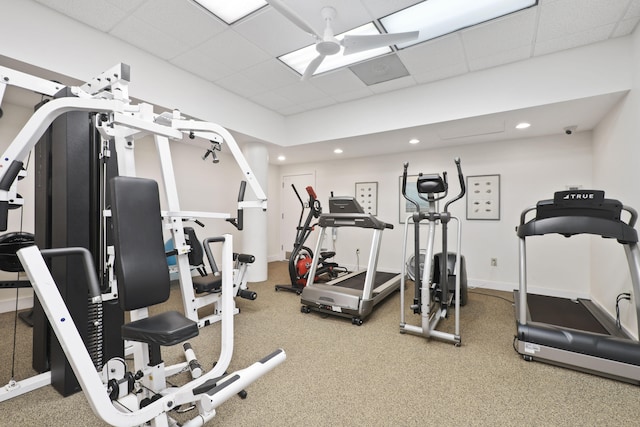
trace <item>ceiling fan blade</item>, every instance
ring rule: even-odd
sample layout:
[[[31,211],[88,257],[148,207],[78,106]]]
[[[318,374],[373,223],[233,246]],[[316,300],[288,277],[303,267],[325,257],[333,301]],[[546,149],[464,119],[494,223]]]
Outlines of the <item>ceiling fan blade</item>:
[[[372,35],[345,35],[345,36],[341,43],[345,47],[343,54],[347,55],[381,47],[388,46],[415,40],[419,36],[419,31],[412,31],[412,32]]]
[[[307,67],[301,79],[303,81],[307,80],[313,75],[320,65],[324,59],[326,55],[319,55],[311,61]]]
[[[267,0],[267,3],[286,18],[297,26],[304,31],[317,38],[322,40],[322,36],[320,35],[305,21],[294,11],[290,7],[280,0]]]

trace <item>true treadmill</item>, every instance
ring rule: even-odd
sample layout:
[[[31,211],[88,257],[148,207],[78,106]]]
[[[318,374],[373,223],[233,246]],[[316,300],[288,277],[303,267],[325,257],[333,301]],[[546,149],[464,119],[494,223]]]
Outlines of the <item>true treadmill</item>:
[[[388,229],[393,229],[393,225],[381,221],[371,214],[367,214],[353,197],[345,196],[343,197],[330,197],[329,202],[330,214],[320,214],[318,224],[321,229],[317,242],[311,267],[309,271],[307,283],[301,294],[301,311],[308,314],[311,310],[344,317],[350,317],[354,325],[361,325],[363,321],[372,311],[375,306],[394,291],[399,289],[401,276],[399,273],[382,272],[377,270],[377,266],[383,230]],[[325,283],[314,283],[315,272],[319,261],[320,246],[327,228],[334,227],[354,227],[365,228],[373,230],[373,235],[369,258],[366,270],[353,272]]]
[[[553,200],[543,200],[522,212],[517,232],[520,242],[519,246],[520,266],[519,290],[514,292],[517,324],[516,348],[526,361],[537,360],[640,385],[640,343],[631,337],[627,337],[614,326],[610,316],[602,313],[594,304],[587,300],[573,301],[550,297],[527,295],[526,252],[526,237],[556,233],[568,237],[578,234],[591,234],[616,239],[624,248],[630,270],[637,318],[640,326],[640,256],[637,233],[634,227],[637,217],[636,211],[615,199],[604,199],[604,191],[588,190],[555,192]],[[621,219],[622,209],[631,215],[627,223]],[[526,214],[535,210],[536,217],[525,223]]]

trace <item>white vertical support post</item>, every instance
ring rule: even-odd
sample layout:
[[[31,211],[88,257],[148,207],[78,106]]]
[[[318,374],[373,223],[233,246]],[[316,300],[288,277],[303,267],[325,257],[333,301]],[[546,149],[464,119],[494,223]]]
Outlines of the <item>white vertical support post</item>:
[[[255,261],[248,270],[248,282],[255,282],[267,280],[268,269],[267,268],[267,250],[268,232],[267,215],[266,211],[256,208],[244,209],[244,222],[245,232],[242,233],[242,251],[255,256]],[[264,144],[257,142],[251,142],[244,147],[243,153],[257,180],[264,191],[267,192],[268,175],[268,152]],[[248,187],[249,195],[247,198],[252,200],[257,198],[250,186]]]
[[[179,251],[176,257],[176,264],[178,268],[178,273],[180,286],[183,297],[183,304],[185,316],[192,320],[198,322],[199,320],[191,276],[189,262],[187,253],[182,253],[181,250],[186,244],[182,224],[182,219],[178,217],[168,217],[171,227],[171,231],[175,249]],[[180,207],[178,194],[168,137],[155,135],[154,138],[160,161],[168,211],[173,212],[180,212]]]

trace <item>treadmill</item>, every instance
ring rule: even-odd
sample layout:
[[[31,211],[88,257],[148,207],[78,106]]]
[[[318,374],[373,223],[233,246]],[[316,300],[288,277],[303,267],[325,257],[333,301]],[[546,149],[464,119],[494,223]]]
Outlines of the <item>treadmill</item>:
[[[301,294],[301,312],[306,313],[314,311],[351,318],[353,325],[362,325],[364,319],[373,311],[374,307],[394,291],[399,289],[402,274],[379,271],[377,269],[382,234],[385,229],[393,229],[393,225],[381,221],[371,214],[366,214],[355,198],[348,196],[329,198],[330,214],[320,214],[318,224],[321,229],[316,246],[306,285]],[[372,229],[373,235],[368,263],[366,269],[350,273],[325,283],[313,283],[320,256],[320,246],[327,228],[334,227],[354,227]]]
[[[527,294],[526,253],[526,237],[556,233],[568,237],[579,234],[589,234],[615,239],[623,246],[630,269],[637,318],[640,326],[640,253],[638,249],[638,235],[634,227],[637,217],[636,211],[616,200],[604,198],[604,191],[588,190],[557,191],[552,200],[543,200],[522,212],[517,232],[519,239],[519,255],[520,259],[519,290],[514,292],[517,324],[516,349],[527,361],[536,360],[635,384],[640,384],[640,343],[615,327],[611,318],[588,300],[573,301],[564,299]],[[620,218],[623,210],[631,214],[627,222]],[[525,223],[527,214],[535,210],[535,217]]]

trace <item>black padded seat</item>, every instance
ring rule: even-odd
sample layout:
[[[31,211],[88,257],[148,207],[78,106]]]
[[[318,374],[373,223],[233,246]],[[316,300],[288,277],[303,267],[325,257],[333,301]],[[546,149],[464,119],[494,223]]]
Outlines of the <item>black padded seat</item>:
[[[327,259],[331,258],[335,256],[335,251],[328,251],[324,252],[321,252],[320,254],[323,259]]]
[[[197,336],[199,332],[197,324],[175,311],[168,311],[151,317],[145,318],[123,325],[121,331],[123,339],[160,345],[161,346],[171,346]]]
[[[222,285],[222,275],[216,276],[212,274],[209,274],[205,276],[193,276],[192,279],[194,289],[197,293],[214,292],[220,292]]]

